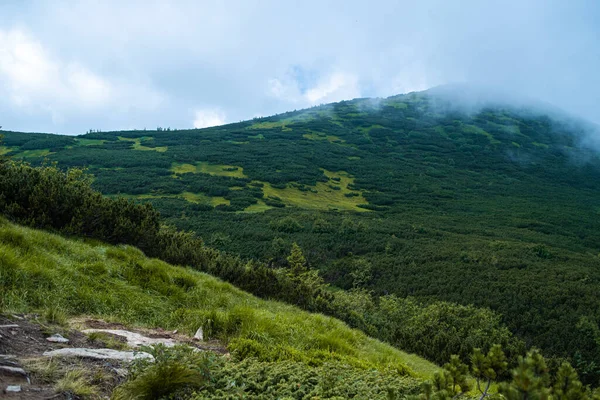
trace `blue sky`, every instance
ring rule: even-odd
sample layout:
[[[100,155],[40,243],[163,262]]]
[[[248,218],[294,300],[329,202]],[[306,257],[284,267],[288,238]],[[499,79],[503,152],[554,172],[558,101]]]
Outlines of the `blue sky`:
[[[595,1],[482,1],[321,1],[263,0],[215,1],[5,0],[0,3],[0,123],[3,129],[77,134],[92,129],[106,130],[161,127],[184,128],[211,126],[355,97],[383,97],[445,84],[467,82],[486,85],[545,101],[596,122],[600,122],[600,23],[600,8]]]

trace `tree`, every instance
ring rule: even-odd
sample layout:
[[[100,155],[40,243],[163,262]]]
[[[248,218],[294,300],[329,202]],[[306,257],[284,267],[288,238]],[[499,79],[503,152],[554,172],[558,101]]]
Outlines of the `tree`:
[[[508,365],[505,355],[500,345],[493,345],[486,356],[479,348],[475,348],[471,357],[471,374],[476,380],[477,389],[481,395],[480,400],[482,400],[489,395],[488,393],[492,382],[497,380],[506,370]],[[485,389],[480,388],[483,380],[485,383]]]
[[[444,364],[442,372],[436,372],[432,381],[423,382],[421,395],[419,396],[421,400],[446,400],[459,397],[470,390],[470,386],[467,380],[467,376],[469,369],[467,365],[461,362],[457,355],[452,355],[449,363]]]
[[[288,263],[290,271],[292,274],[297,276],[300,275],[308,270],[306,260],[301,249],[295,241],[292,245],[290,254],[287,258]]]
[[[545,400],[549,398],[551,393],[550,384],[550,375],[545,361],[539,350],[533,349],[524,357],[519,357],[518,364],[512,373],[512,381],[500,384],[498,392],[508,400]]]
[[[576,371],[570,364],[565,362],[560,367],[557,371],[553,393],[553,398],[559,400],[582,400],[587,398],[586,394],[583,388],[583,385],[579,379]]]

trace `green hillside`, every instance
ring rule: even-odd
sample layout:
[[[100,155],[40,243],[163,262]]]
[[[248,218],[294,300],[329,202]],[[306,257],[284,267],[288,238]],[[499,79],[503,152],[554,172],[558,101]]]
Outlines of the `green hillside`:
[[[125,246],[118,247],[78,240],[68,240],[56,235],[16,226],[0,218],[0,310],[13,313],[50,312],[67,316],[92,316],[133,325],[176,329],[191,336],[201,325],[209,339],[217,339],[225,344],[237,363],[252,357],[255,363],[274,363],[290,369],[297,363],[304,364],[304,369],[339,368],[340,377],[348,373],[349,379],[364,380],[365,386],[352,388],[365,396],[385,397],[388,387],[399,389],[406,394],[418,391],[418,380],[429,377],[439,368],[421,358],[407,354],[375,340],[333,318],[308,313],[281,303],[261,300],[208,275],[147,258],[137,249]],[[339,382],[341,391],[355,382]],[[245,368],[258,368],[251,363],[245,361]],[[370,379],[375,379],[374,387],[366,387]],[[305,386],[301,373],[296,379]]]
[[[5,132],[2,154],[39,164],[43,156],[61,167],[85,166],[94,177],[93,186],[108,196],[123,196],[151,202],[171,225],[198,233],[210,246],[276,267],[285,265],[293,242],[299,243],[311,266],[319,269],[329,283],[344,289],[367,289],[378,295],[410,296],[423,302],[448,301],[496,310],[514,334],[550,355],[572,359],[587,383],[597,384],[600,373],[600,267],[600,159],[595,151],[586,146],[586,128],[581,124],[539,111],[502,105],[481,107],[468,113],[428,91],[381,99],[359,99],[249,121],[201,130],[177,130],[93,132],[77,137]]]

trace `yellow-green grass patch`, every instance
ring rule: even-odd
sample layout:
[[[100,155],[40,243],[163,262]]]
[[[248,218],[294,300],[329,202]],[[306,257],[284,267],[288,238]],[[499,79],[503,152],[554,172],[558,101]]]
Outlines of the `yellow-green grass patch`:
[[[18,150],[18,147],[14,147],[0,146],[0,155],[3,155],[15,150]]]
[[[104,144],[106,141],[107,140],[92,139],[78,138],[76,139],[75,139],[79,145],[85,146],[100,145]]]
[[[217,176],[223,176],[239,178],[247,178],[243,171],[243,167],[229,165],[215,164],[211,164],[207,162],[199,162],[195,164],[196,165],[183,163],[173,163],[173,164],[170,170],[176,174],[195,173],[202,173]]]
[[[264,130],[270,129],[281,128],[282,131],[291,131],[292,129],[287,126],[291,123],[291,121],[281,120],[282,121],[278,121],[270,122],[270,121],[255,123],[248,127],[246,128],[249,129],[266,129]]]
[[[25,150],[18,153],[13,157],[17,158],[35,158],[44,157],[55,153],[50,151],[50,149],[38,149],[34,150]]]
[[[502,143],[496,139],[495,139],[493,135],[478,127],[473,125],[463,125],[463,128],[465,132],[467,132],[482,135],[487,137],[491,145],[492,144],[497,144]]]
[[[328,135],[324,133],[318,132],[314,132],[313,130],[313,132],[306,134],[302,134],[305,139],[317,141],[327,141],[331,143],[338,144],[342,144],[346,142],[345,140],[338,137],[339,136],[332,135]]]
[[[264,212],[268,210],[274,208],[266,204],[262,200],[258,200],[258,202],[249,206],[242,211],[242,212],[247,213],[257,213]]]
[[[184,192],[179,196],[189,202],[201,204],[206,204],[211,205],[215,207],[219,205],[230,205],[230,201],[222,197],[217,196],[213,197],[200,193]]]
[[[306,186],[302,191],[298,185],[289,184],[284,189],[276,188],[268,183],[264,182],[263,192],[265,197],[278,197],[287,205],[301,208],[325,210],[356,211],[364,212],[368,210],[357,206],[368,204],[361,192],[350,190],[347,185],[354,183],[354,178],[344,171],[333,172],[322,169],[323,173],[329,178],[329,182],[319,182],[314,186]],[[348,193],[355,193],[355,196],[347,197]],[[333,188],[338,186],[338,190]]]
[[[149,151],[166,152],[168,148],[167,146],[152,147],[148,147],[142,144],[142,140],[144,143],[155,139],[151,137],[131,138],[127,138],[119,136],[118,139],[122,141],[127,141],[133,143],[133,149],[141,151]]]

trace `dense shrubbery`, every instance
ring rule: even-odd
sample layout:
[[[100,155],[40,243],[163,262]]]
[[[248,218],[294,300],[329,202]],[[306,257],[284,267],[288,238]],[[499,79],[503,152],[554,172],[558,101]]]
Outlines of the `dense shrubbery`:
[[[160,395],[172,398],[189,398],[194,400],[243,398],[248,399],[305,399],[309,398],[330,399],[398,399],[417,394],[419,389],[418,381],[399,373],[391,368],[385,371],[371,370],[353,367],[337,362],[329,362],[319,366],[313,366],[293,361],[265,362],[250,357],[240,362],[227,360],[210,353],[197,353],[188,348],[177,347],[172,349],[157,346],[145,349],[155,355],[156,363],[141,361],[132,367],[128,381],[117,389],[112,397],[116,400],[155,399]]]
[[[78,170],[63,172],[52,166],[34,167],[21,163],[6,161],[0,164],[0,212],[14,221],[28,225],[72,234],[88,236],[114,243],[124,243],[136,246],[148,255],[175,264],[188,266],[214,275],[260,297],[281,300],[308,310],[338,317],[350,325],[397,346],[417,353],[439,363],[447,361],[450,354],[460,354],[465,360],[474,345],[486,349],[495,343],[503,343],[514,357],[522,350],[522,346],[500,323],[499,318],[490,311],[444,303],[434,303],[426,307],[413,300],[389,296],[378,299],[363,291],[343,292],[332,291],[315,270],[308,269],[304,256],[299,246],[293,246],[292,252],[283,263],[288,268],[274,268],[258,262],[245,262],[238,258],[207,247],[193,234],[158,225],[158,214],[150,205],[138,205],[125,199],[106,199],[89,187],[89,179]]]

